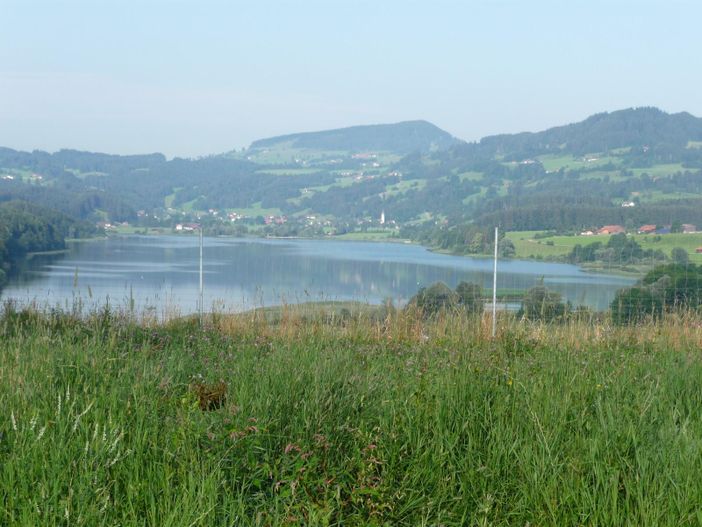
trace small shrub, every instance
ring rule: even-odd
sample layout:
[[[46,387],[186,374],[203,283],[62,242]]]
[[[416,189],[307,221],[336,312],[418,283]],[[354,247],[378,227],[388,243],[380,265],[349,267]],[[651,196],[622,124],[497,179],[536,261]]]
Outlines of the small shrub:
[[[415,296],[410,300],[409,305],[417,307],[426,316],[431,316],[438,313],[443,310],[454,309],[458,306],[459,296],[443,282],[437,282],[426,288],[421,288]]]
[[[561,294],[548,290],[542,283],[533,287],[527,291],[524,297],[521,308],[518,313],[518,316],[532,320],[550,321],[564,318],[570,309],[569,305],[561,301]]]
[[[458,284],[455,291],[458,298],[458,304],[464,308],[467,312],[479,314],[483,313],[484,307],[483,294],[482,287],[477,284],[463,281]]]

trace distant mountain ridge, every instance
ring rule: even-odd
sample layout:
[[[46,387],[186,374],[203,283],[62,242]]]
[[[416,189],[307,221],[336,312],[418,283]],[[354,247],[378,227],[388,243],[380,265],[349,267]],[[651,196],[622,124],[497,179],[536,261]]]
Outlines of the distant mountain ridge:
[[[482,138],[478,143],[470,143],[469,148],[485,150],[493,154],[535,154],[552,152],[557,150],[578,155],[596,152],[601,152],[626,147],[650,146],[661,144],[683,147],[690,141],[702,141],[702,119],[685,112],[670,114],[653,107],[640,107],[595,114],[582,121],[552,128],[539,132],[526,132],[514,134],[501,134]]]
[[[239,220],[244,216],[253,232],[274,233],[264,220],[271,217],[286,217],[285,230],[277,229],[276,235],[318,234],[356,229],[358,225],[373,225],[382,216],[398,226],[428,223],[435,227],[467,220],[488,225],[499,224],[514,230],[575,229],[620,222],[623,214],[633,222],[670,224],[673,217],[702,226],[702,120],[688,113],[670,114],[649,106],[596,114],[582,121],[541,131],[489,136],[477,142],[463,142],[424,120],[285,135],[255,141],[248,150],[194,159],[168,159],[160,154],[123,156],[64,150],[55,153],[17,151],[0,147],[0,201],[24,200],[94,223],[125,222],[161,227],[206,216],[226,233],[243,225]],[[635,204],[624,210],[622,203]]]
[[[286,145],[292,148],[334,151],[383,151],[404,154],[418,151],[424,153],[436,150],[443,150],[462,142],[447,132],[426,121],[419,120],[389,124],[363,125],[315,132],[297,133],[262,139],[252,142],[250,150],[264,149],[282,145]]]

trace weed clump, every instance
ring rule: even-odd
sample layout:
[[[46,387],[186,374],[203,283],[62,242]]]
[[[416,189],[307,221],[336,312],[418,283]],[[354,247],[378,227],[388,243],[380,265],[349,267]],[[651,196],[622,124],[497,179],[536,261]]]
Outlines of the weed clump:
[[[227,385],[222,381],[211,383],[196,382],[191,385],[191,391],[197,398],[199,408],[203,411],[211,411],[216,410],[222,407],[226,401],[227,397]]]

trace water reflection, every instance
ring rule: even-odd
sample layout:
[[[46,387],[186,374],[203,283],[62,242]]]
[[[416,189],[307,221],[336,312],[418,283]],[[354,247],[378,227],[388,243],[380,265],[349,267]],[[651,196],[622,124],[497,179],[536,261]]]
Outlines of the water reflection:
[[[420,288],[440,280],[454,286],[463,279],[492,287],[492,262],[488,259],[458,257],[436,254],[415,245],[315,240],[214,239],[205,240],[205,303],[230,311],[238,311],[256,306],[319,300],[355,300],[378,303],[389,297],[402,305]],[[25,263],[21,272],[12,276],[1,297],[36,302],[43,305],[70,307],[78,298],[88,305],[99,305],[107,301],[124,307],[132,300],[138,309],[155,309],[160,312],[191,313],[197,309],[198,259],[197,241],[194,237],[162,236],[158,237],[115,237],[102,241],[71,244],[68,253],[46,257],[37,257]],[[633,280],[621,277],[586,273],[571,265],[513,260],[500,262],[499,289],[526,289],[543,279],[547,286],[561,293],[571,302],[599,309],[606,308],[618,288],[631,284]]]

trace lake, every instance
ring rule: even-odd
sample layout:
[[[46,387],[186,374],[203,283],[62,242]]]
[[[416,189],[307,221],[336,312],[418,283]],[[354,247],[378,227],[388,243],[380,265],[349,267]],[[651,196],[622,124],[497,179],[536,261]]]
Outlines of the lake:
[[[226,312],[237,312],[255,307],[324,300],[354,300],[378,304],[388,297],[402,305],[421,287],[441,280],[453,287],[462,280],[478,283],[487,288],[492,288],[492,260],[438,254],[411,244],[317,240],[293,240],[204,238],[204,306]],[[151,310],[161,315],[194,313],[198,309],[198,239],[193,236],[124,236],[95,241],[70,243],[68,251],[57,255],[38,255],[24,263],[21,272],[14,274],[0,294],[1,300],[14,299],[21,303],[34,302],[40,306],[70,308],[79,300],[85,307],[98,307],[109,301],[110,305],[125,308],[132,303],[137,311]],[[585,272],[573,265],[532,261],[506,260],[499,262],[498,289],[527,289],[543,278],[545,284],[575,304],[606,310],[617,289],[634,283],[630,278]]]

